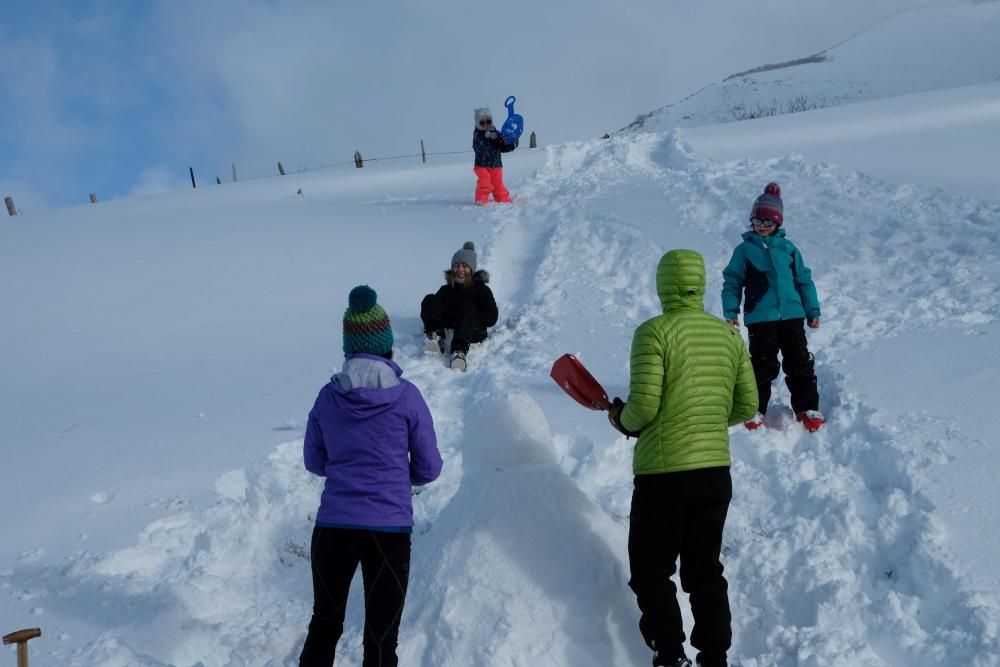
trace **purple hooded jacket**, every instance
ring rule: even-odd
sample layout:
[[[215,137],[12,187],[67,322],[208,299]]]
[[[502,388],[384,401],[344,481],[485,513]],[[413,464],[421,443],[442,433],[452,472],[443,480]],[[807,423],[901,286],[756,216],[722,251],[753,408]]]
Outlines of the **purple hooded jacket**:
[[[319,524],[372,529],[401,529],[413,527],[411,486],[429,483],[439,476],[442,464],[430,411],[417,387],[401,377],[402,369],[391,360],[358,352],[347,357],[341,370],[320,392],[310,413],[304,443],[304,461],[306,470],[327,478],[316,520]]]

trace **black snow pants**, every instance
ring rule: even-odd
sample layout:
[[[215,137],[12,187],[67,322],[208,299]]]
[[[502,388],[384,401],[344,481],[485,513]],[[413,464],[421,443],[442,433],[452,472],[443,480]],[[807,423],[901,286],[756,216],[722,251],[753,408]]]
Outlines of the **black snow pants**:
[[[699,651],[699,658],[705,667],[725,666],[732,635],[727,583],[720,560],[723,529],[732,495],[731,475],[728,466],[678,472],[641,475],[636,476],[631,508],[628,547],[631,576],[629,585],[635,594],[640,611],[640,631],[645,641],[666,664],[684,654],[683,645],[685,638],[676,587],[670,577],[676,572],[676,561],[680,557],[680,584],[688,594],[694,620],[690,643]]]
[[[474,301],[470,300],[461,301],[461,311],[456,313],[449,313],[450,317],[446,317],[443,300],[437,294],[427,294],[421,302],[421,318],[425,332],[443,332],[447,327],[454,330],[450,348],[450,353],[458,352],[467,353],[471,344],[484,341],[487,337],[486,327],[483,326]]]
[[[810,410],[818,410],[819,399],[813,356],[808,350],[803,318],[755,323],[748,325],[749,339],[749,349],[759,395],[759,412],[766,413],[771,393],[771,385],[778,375],[779,368],[784,370],[786,384],[790,392],[792,408],[795,413]],[[780,367],[778,359],[779,350],[782,357]]]
[[[399,627],[408,584],[411,538],[410,533],[396,533],[357,529],[346,529],[316,526],[313,531],[311,553],[314,600],[313,613],[299,663],[300,667],[329,667],[334,664],[337,643],[342,635],[349,589],[357,567],[361,564],[365,601],[364,650],[363,667],[398,667],[396,651]]]

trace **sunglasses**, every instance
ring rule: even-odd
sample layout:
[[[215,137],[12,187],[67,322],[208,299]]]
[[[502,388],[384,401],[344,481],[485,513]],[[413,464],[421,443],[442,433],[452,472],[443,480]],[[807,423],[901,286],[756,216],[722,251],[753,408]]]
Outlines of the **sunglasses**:
[[[479,121],[479,126],[483,126],[484,127],[489,126],[493,124],[493,120],[491,118],[487,118]]]
[[[757,218],[751,218],[750,222],[755,226],[758,226],[764,228],[770,228],[776,226],[776,222],[771,220],[765,220]]]

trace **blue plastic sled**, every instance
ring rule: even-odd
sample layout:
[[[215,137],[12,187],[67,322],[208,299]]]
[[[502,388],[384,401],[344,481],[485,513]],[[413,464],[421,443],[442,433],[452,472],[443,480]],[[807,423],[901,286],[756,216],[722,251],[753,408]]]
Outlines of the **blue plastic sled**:
[[[507,144],[512,144],[519,139],[523,131],[524,123],[522,116],[513,112],[516,99],[513,95],[508,97],[504,104],[508,112],[508,116],[499,132]]]

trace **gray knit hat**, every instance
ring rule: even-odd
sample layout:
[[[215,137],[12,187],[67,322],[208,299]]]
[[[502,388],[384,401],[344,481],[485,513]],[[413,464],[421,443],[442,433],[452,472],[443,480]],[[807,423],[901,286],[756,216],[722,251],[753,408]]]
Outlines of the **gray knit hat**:
[[[453,266],[457,263],[463,263],[467,265],[474,274],[476,272],[477,260],[477,256],[473,241],[466,241],[462,248],[455,253],[452,258],[451,265]]]

